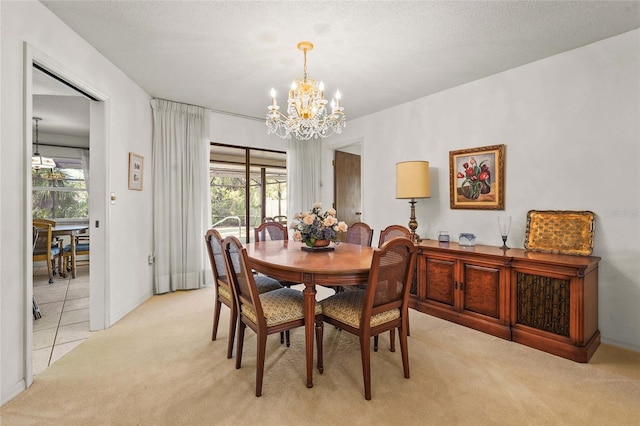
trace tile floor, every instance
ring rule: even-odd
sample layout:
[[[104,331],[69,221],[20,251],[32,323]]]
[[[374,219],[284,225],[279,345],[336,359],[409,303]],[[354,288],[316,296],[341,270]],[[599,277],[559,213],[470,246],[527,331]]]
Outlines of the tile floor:
[[[34,265],[34,275],[33,279],[34,295],[43,317],[33,321],[33,349],[32,358],[33,374],[36,375],[42,371],[89,338],[89,266],[87,262],[78,262],[76,278],[72,279],[69,273],[65,279],[56,274],[53,284],[48,284],[47,265],[41,266]]]

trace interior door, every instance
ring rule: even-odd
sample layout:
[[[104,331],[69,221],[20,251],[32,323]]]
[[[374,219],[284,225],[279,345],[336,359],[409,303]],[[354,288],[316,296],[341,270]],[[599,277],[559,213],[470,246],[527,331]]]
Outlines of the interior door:
[[[345,222],[349,225],[361,221],[361,159],[360,155],[353,154],[340,151],[335,151],[334,156],[334,193],[335,207],[338,219]]]

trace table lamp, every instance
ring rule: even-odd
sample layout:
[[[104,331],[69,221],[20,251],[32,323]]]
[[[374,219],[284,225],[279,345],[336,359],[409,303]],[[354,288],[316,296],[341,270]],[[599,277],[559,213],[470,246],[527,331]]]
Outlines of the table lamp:
[[[429,165],[429,161],[405,161],[396,164],[396,199],[410,199],[411,211],[411,215],[409,223],[409,227],[411,231],[411,237],[412,241],[417,242],[419,238],[415,231],[418,226],[415,215],[415,208],[416,198],[430,198],[430,186]]]

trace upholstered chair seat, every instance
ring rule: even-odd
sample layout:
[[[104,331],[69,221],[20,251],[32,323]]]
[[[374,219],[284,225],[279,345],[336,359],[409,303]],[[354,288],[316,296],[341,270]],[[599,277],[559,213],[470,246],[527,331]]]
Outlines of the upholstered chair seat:
[[[343,292],[336,295],[321,302],[323,315],[330,317],[356,328],[360,328],[360,324],[363,310],[366,290],[355,290],[353,291]],[[372,328],[377,326],[400,318],[400,309],[395,308],[373,315],[370,319],[370,325]]]
[[[259,274],[254,276],[254,280],[255,280],[259,295],[261,294],[275,290],[282,289],[283,287],[278,281],[273,278]]]
[[[261,293],[260,298],[267,327],[271,327],[292,321],[300,320],[304,320],[304,297],[302,292],[287,288],[282,288],[262,294]],[[243,305],[243,309],[242,313],[248,318],[255,323],[257,322],[257,317],[251,305]],[[320,303],[316,303],[315,310],[315,315],[322,315],[322,308]]]

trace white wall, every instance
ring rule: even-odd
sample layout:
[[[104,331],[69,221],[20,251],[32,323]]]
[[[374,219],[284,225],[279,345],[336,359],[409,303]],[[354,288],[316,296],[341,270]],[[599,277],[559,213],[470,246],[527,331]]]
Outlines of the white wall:
[[[395,200],[395,163],[404,160],[429,160],[431,170],[431,198],[417,201],[418,233],[423,237],[436,239],[438,230],[448,230],[455,241],[460,232],[476,233],[478,244],[501,245],[497,224],[497,215],[511,215],[514,221],[508,243],[512,247],[523,247],[527,211],[531,209],[567,210],[591,210],[597,214],[594,255],[602,257],[599,270],[599,327],[604,341],[640,351],[640,188],[637,167],[640,151],[640,30],[630,32],[458,87],[349,122],[343,134],[328,141],[326,157],[330,157],[329,149],[347,142],[362,139],[364,211],[368,221],[376,231],[392,223],[406,224],[410,215],[406,200]],[[449,202],[449,151],[496,144],[506,144],[506,194],[504,211],[451,210]],[[325,160],[324,200],[332,200],[332,176]]]
[[[209,119],[209,137],[212,142],[247,147],[257,148],[281,151],[286,151],[286,141],[274,135],[268,135],[266,126],[264,120],[260,120],[248,119],[220,113],[210,112]]]
[[[110,206],[100,225],[107,228],[109,268],[100,276],[108,277],[106,298],[108,307],[107,326],[126,314],[152,294],[152,268],[147,263],[147,255],[152,251],[151,152],[151,110],[148,95],[119,70],[38,2],[2,2],[0,6],[1,54],[0,115],[1,138],[0,197],[0,225],[2,241],[9,243],[0,245],[3,272],[0,276],[0,396],[3,404],[24,389],[27,382],[26,345],[29,315],[26,285],[31,279],[22,265],[30,265],[30,258],[26,258],[27,248],[23,239],[30,214],[26,206],[30,158],[26,154],[24,129],[30,127],[31,117],[24,117],[24,41],[36,52],[54,61],[70,74],[107,97],[106,144],[92,151],[92,163],[98,159],[108,166],[108,175],[104,177],[106,192],[117,192],[116,205]],[[129,150],[144,155],[146,171],[144,191],[129,191],[127,187],[128,155]]]

